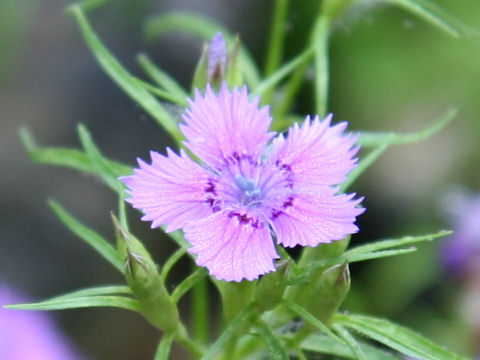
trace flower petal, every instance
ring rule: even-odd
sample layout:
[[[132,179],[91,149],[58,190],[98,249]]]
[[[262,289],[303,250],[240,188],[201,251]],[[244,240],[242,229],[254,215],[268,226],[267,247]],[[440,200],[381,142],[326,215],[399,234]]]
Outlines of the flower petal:
[[[152,228],[167,224],[166,232],[174,231],[184,227],[187,222],[200,219],[210,215],[212,211],[205,198],[205,189],[208,185],[209,172],[190,159],[182,149],[180,157],[171,150],[167,149],[167,157],[155,152],[150,152],[153,164],[149,165],[138,158],[139,168],[134,170],[134,174],[120,179],[129,189],[130,198],[126,199],[136,208],[142,210],[144,215],[141,220],[152,221]]]
[[[258,108],[259,99],[257,98],[250,103],[246,87],[241,90],[235,89],[230,93],[227,86],[224,82],[218,95],[208,85],[204,98],[197,89],[194,101],[189,101],[190,108],[183,117],[186,124],[180,126],[183,133],[187,139],[186,146],[206,163],[215,168],[220,168],[224,161],[233,157],[246,156],[258,160],[265,150],[266,145],[275,134],[267,132],[271,122],[268,107]]]
[[[345,121],[334,126],[330,126],[332,115],[328,115],[322,122],[317,115],[312,122],[308,116],[300,128],[297,123],[289,129],[287,138],[281,135],[274,139],[271,152],[268,160],[289,168],[293,173],[296,180],[300,185],[307,184],[313,184],[336,185],[346,180],[346,176],[356,165],[356,158],[352,158],[358,151],[360,147],[352,147],[356,140],[357,136],[341,136],[347,125]]]
[[[364,199],[362,198],[351,200],[355,194],[347,194],[335,195],[337,189],[326,186],[316,188],[315,192],[310,191],[296,194],[292,199],[288,207],[278,211],[275,211],[271,217],[271,225],[277,237],[277,241],[287,247],[293,247],[298,245],[315,247],[321,243],[329,243],[334,240],[341,240],[346,236],[357,232],[358,228],[354,223],[357,216],[364,212],[365,209],[356,206]]]
[[[193,245],[188,251],[197,255],[196,263],[207,268],[211,274],[220,280],[235,281],[239,282],[243,279],[252,280],[263,274],[275,270],[273,259],[278,258],[269,229],[266,225],[254,227],[251,223],[241,223],[237,217],[225,212],[218,212],[206,218],[187,225],[185,229],[185,238]]]

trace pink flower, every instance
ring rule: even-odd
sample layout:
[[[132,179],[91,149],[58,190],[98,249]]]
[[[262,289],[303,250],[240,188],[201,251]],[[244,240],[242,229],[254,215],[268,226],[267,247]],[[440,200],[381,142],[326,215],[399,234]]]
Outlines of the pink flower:
[[[259,98],[249,101],[246,88],[230,92],[224,83],[218,95],[208,86],[204,97],[198,90],[183,119],[185,123],[180,127],[187,140],[185,146],[202,160],[202,164],[195,163],[182,149],[179,156],[167,148],[167,157],[151,151],[152,165],[138,159],[139,167],[133,175],[120,179],[128,186],[131,197],[127,201],[145,213],[141,220],[152,221],[152,228],[165,224],[167,233],[183,228],[186,240],[193,246],[188,250],[197,256],[196,263],[207,268],[214,277],[231,281],[252,280],[263,274],[275,270],[274,259],[278,258],[275,242],[290,248],[297,245],[314,246],[340,239],[359,230],[354,221],[365,210],[357,206],[362,199],[353,200],[354,194],[339,194],[336,185],[344,181],[348,172],[357,165],[354,157],[358,150],[354,145],[356,137],[342,135],[348,125],[344,122],[331,127],[331,115],[323,120],[306,118],[302,126],[296,124],[290,128],[286,137],[268,131],[271,123],[268,107],[258,108]]]

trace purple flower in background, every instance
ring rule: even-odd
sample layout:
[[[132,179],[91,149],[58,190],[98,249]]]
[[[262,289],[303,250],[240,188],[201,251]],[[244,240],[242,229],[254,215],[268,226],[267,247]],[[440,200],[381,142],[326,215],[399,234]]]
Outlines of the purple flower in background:
[[[214,79],[222,79],[225,74],[226,65],[227,61],[227,50],[225,41],[224,41],[222,33],[218,32],[212,39],[210,43],[208,48],[207,67],[207,78],[209,83]]]
[[[475,195],[462,190],[452,190],[444,197],[442,206],[449,216],[453,221],[454,234],[444,241],[442,249],[442,256],[444,264],[448,270],[458,275],[464,275],[471,271],[480,271],[480,194]]]
[[[201,166],[195,162],[181,149],[179,156],[167,148],[167,157],[151,151],[152,165],[139,160],[133,175],[121,179],[129,188],[129,202],[145,213],[141,220],[152,221],[152,228],[165,224],[167,232],[183,229],[187,240],[192,246],[189,251],[197,256],[196,263],[207,268],[216,278],[231,281],[251,280],[275,269],[273,260],[279,257],[273,240],[287,247],[301,246],[314,246],[340,239],[357,231],[354,219],[365,210],[357,206],[362,199],[353,200],[354,194],[337,194],[338,188],[333,186],[344,181],[348,172],[356,166],[357,147],[353,147],[356,137],[342,135],[348,125],[344,122],[331,127],[331,115],[323,120],[306,118],[302,126],[295,125],[290,128],[286,137],[268,131],[271,123],[268,107],[258,108],[259,98],[250,102],[246,88],[231,92],[224,83],[218,95],[208,86],[204,97],[198,90],[183,119],[185,123],[180,127],[187,140],[185,146],[204,162]]]
[[[46,313],[4,309],[4,305],[12,304],[22,302],[25,300],[5,286],[0,284],[0,358],[7,360],[69,360],[80,359],[71,349],[66,338],[61,335],[55,327],[53,323]]]

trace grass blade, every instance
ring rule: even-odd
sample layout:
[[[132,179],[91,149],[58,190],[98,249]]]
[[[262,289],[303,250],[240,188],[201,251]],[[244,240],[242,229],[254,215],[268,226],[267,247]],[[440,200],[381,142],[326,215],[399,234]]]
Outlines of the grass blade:
[[[106,286],[101,286],[84,289],[75,291],[62,295],[57,296],[51,299],[51,300],[55,299],[56,300],[74,298],[91,296],[110,295],[118,294],[131,295],[132,293],[131,289],[125,285],[110,285]]]
[[[452,231],[443,230],[436,233],[418,236],[408,236],[397,239],[392,239],[373,242],[365,245],[358,246],[348,250],[344,254],[344,256],[354,256],[360,254],[368,253],[402,246],[407,245],[413,244],[426,241],[431,241],[443,237],[447,236],[452,234]]]
[[[376,147],[388,142],[391,145],[400,145],[419,142],[430,137],[443,129],[454,119],[457,114],[457,110],[453,109],[450,109],[437,121],[431,126],[417,132],[401,134],[403,133],[387,132],[388,133],[377,132],[361,132],[357,142],[364,147]]]
[[[115,58],[106,48],[94,32],[85,15],[81,8],[77,5],[73,5],[68,8],[76,19],[86,42],[90,48],[103,70],[111,77],[113,81],[129,95],[132,99],[146,110],[177,142],[182,138],[178,125],[159,102],[146,90],[138,84],[130,74]]]
[[[183,98],[186,105],[186,99],[189,95],[178,83],[165,72],[158,68],[148,56],[144,54],[140,54],[137,58],[139,64],[148,76],[155,82],[170,93],[178,98]]]
[[[393,136],[389,136],[383,144],[378,145],[376,148],[371,151],[361,160],[356,168],[349,173],[346,181],[341,184],[340,188],[340,192],[345,192],[348,187],[355,182],[355,180],[367,170],[385,151],[390,145],[390,140]]]
[[[200,360],[212,360],[215,356],[235,333],[244,322],[248,318],[257,310],[257,303],[252,303],[239,313],[228,325],[212,346],[208,350],[205,354]]]
[[[332,355],[331,356],[349,359],[358,359],[349,345],[332,339],[329,337],[322,335],[316,334],[309,337],[301,343],[301,348],[307,351],[317,353]],[[369,360],[400,360],[400,358],[392,354],[361,342],[357,341],[358,344],[362,352],[366,355]]]
[[[88,296],[86,297],[64,298],[46,300],[41,302],[24,304],[9,305],[4,307],[9,309],[30,310],[59,310],[94,307],[116,307],[137,312],[140,312],[140,308],[137,300],[131,298],[119,296]]]
[[[200,267],[191,274],[176,287],[171,296],[173,303],[177,303],[183,295],[191,289],[195,284],[206,276],[207,276],[207,271],[204,267]]]
[[[63,222],[66,227],[83,240],[95,250],[119,271],[123,274],[123,265],[118,256],[116,249],[101,236],[89,228],[82,224],[71,215],[57,202],[50,199],[49,204],[52,209],[60,220]]]
[[[19,134],[22,143],[25,149],[32,160],[37,163],[64,167],[95,175],[100,175],[88,156],[84,152],[74,149],[55,147],[39,148],[36,144],[32,133],[26,128],[20,128]],[[108,162],[108,166],[115,172],[115,176],[118,177],[128,175],[132,173],[132,168],[119,162],[104,159]]]
[[[337,337],[326,325],[305,309],[299,305],[293,302],[288,300],[283,300],[288,308],[299,316],[306,321],[331,338],[341,343],[343,341]]]
[[[405,327],[398,325],[386,320],[368,316],[349,314],[336,314],[334,317],[334,322],[350,328],[379,342],[408,356],[420,359],[433,360],[462,360],[466,359],[447,350]]]
[[[439,7],[435,5],[435,3],[423,0],[383,0],[384,2],[396,5],[423,19],[439,29],[456,38],[460,37],[462,34],[462,29],[457,26],[458,20],[455,19]]]
[[[258,333],[264,342],[266,347],[266,349],[269,355],[269,359],[274,360],[289,360],[289,357],[286,352],[284,348],[281,344],[279,340],[272,331],[266,323],[262,321],[257,321],[255,328]]]

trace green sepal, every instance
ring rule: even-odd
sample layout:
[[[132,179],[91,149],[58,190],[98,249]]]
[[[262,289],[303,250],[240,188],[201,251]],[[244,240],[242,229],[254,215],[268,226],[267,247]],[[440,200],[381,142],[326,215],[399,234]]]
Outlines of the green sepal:
[[[206,43],[203,48],[201,56],[197,64],[194,74],[192,82],[192,93],[194,93],[195,89],[199,89],[203,92],[205,90],[207,83],[207,65],[208,51],[209,47]]]
[[[141,313],[151,324],[167,333],[173,333],[179,330],[179,318],[178,309],[169,295],[164,285],[155,263],[148,252],[140,241],[123,228],[116,217],[112,214],[112,218],[116,231],[117,244],[119,253],[125,264],[124,269],[124,274],[127,282],[141,306]]]
[[[272,309],[281,303],[285,290],[287,286],[284,280],[287,278],[290,272],[290,267],[292,260],[289,259],[285,260],[280,260],[276,265],[277,270],[262,276],[260,280],[259,280],[255,289],[255,299],[262,311],[267,311]]]
[[[222,280],[213,280],[220,293],[222,301],[225,318],[227,322],[231,322],[239,313],[254,301],[255,293],[255,288],[258,281],[252,281],[244,280],[240,282],[229,282]]]
[[[331,318],[336,312],[345,299],[350,287],[350,276],[348,263],[334,265],[327,269],[320,274],[317,272],[313,274],[310,281],[300,285],[292,286],[286,294],[286,299],[292,301],[301,306],[323,322],[328,324]]]
[[[244,83],[242,72],[241,64],[241,60],[239,56],[238,56],[240,48],[240,39],[237,35],[235,38],[234,44],[228,55],[225,73],[225,79],[230,89],[236,86],[241,87]]]
[[[345,251],[349,244],[350,240],[350,236],[348,236],[342,240],[333,241],[330,243],[323,243],[315,247],[306,247],[304,248],[298,264],[301,267],[305,266],[311,263],[311,262],[326,259],[339,257]]]

